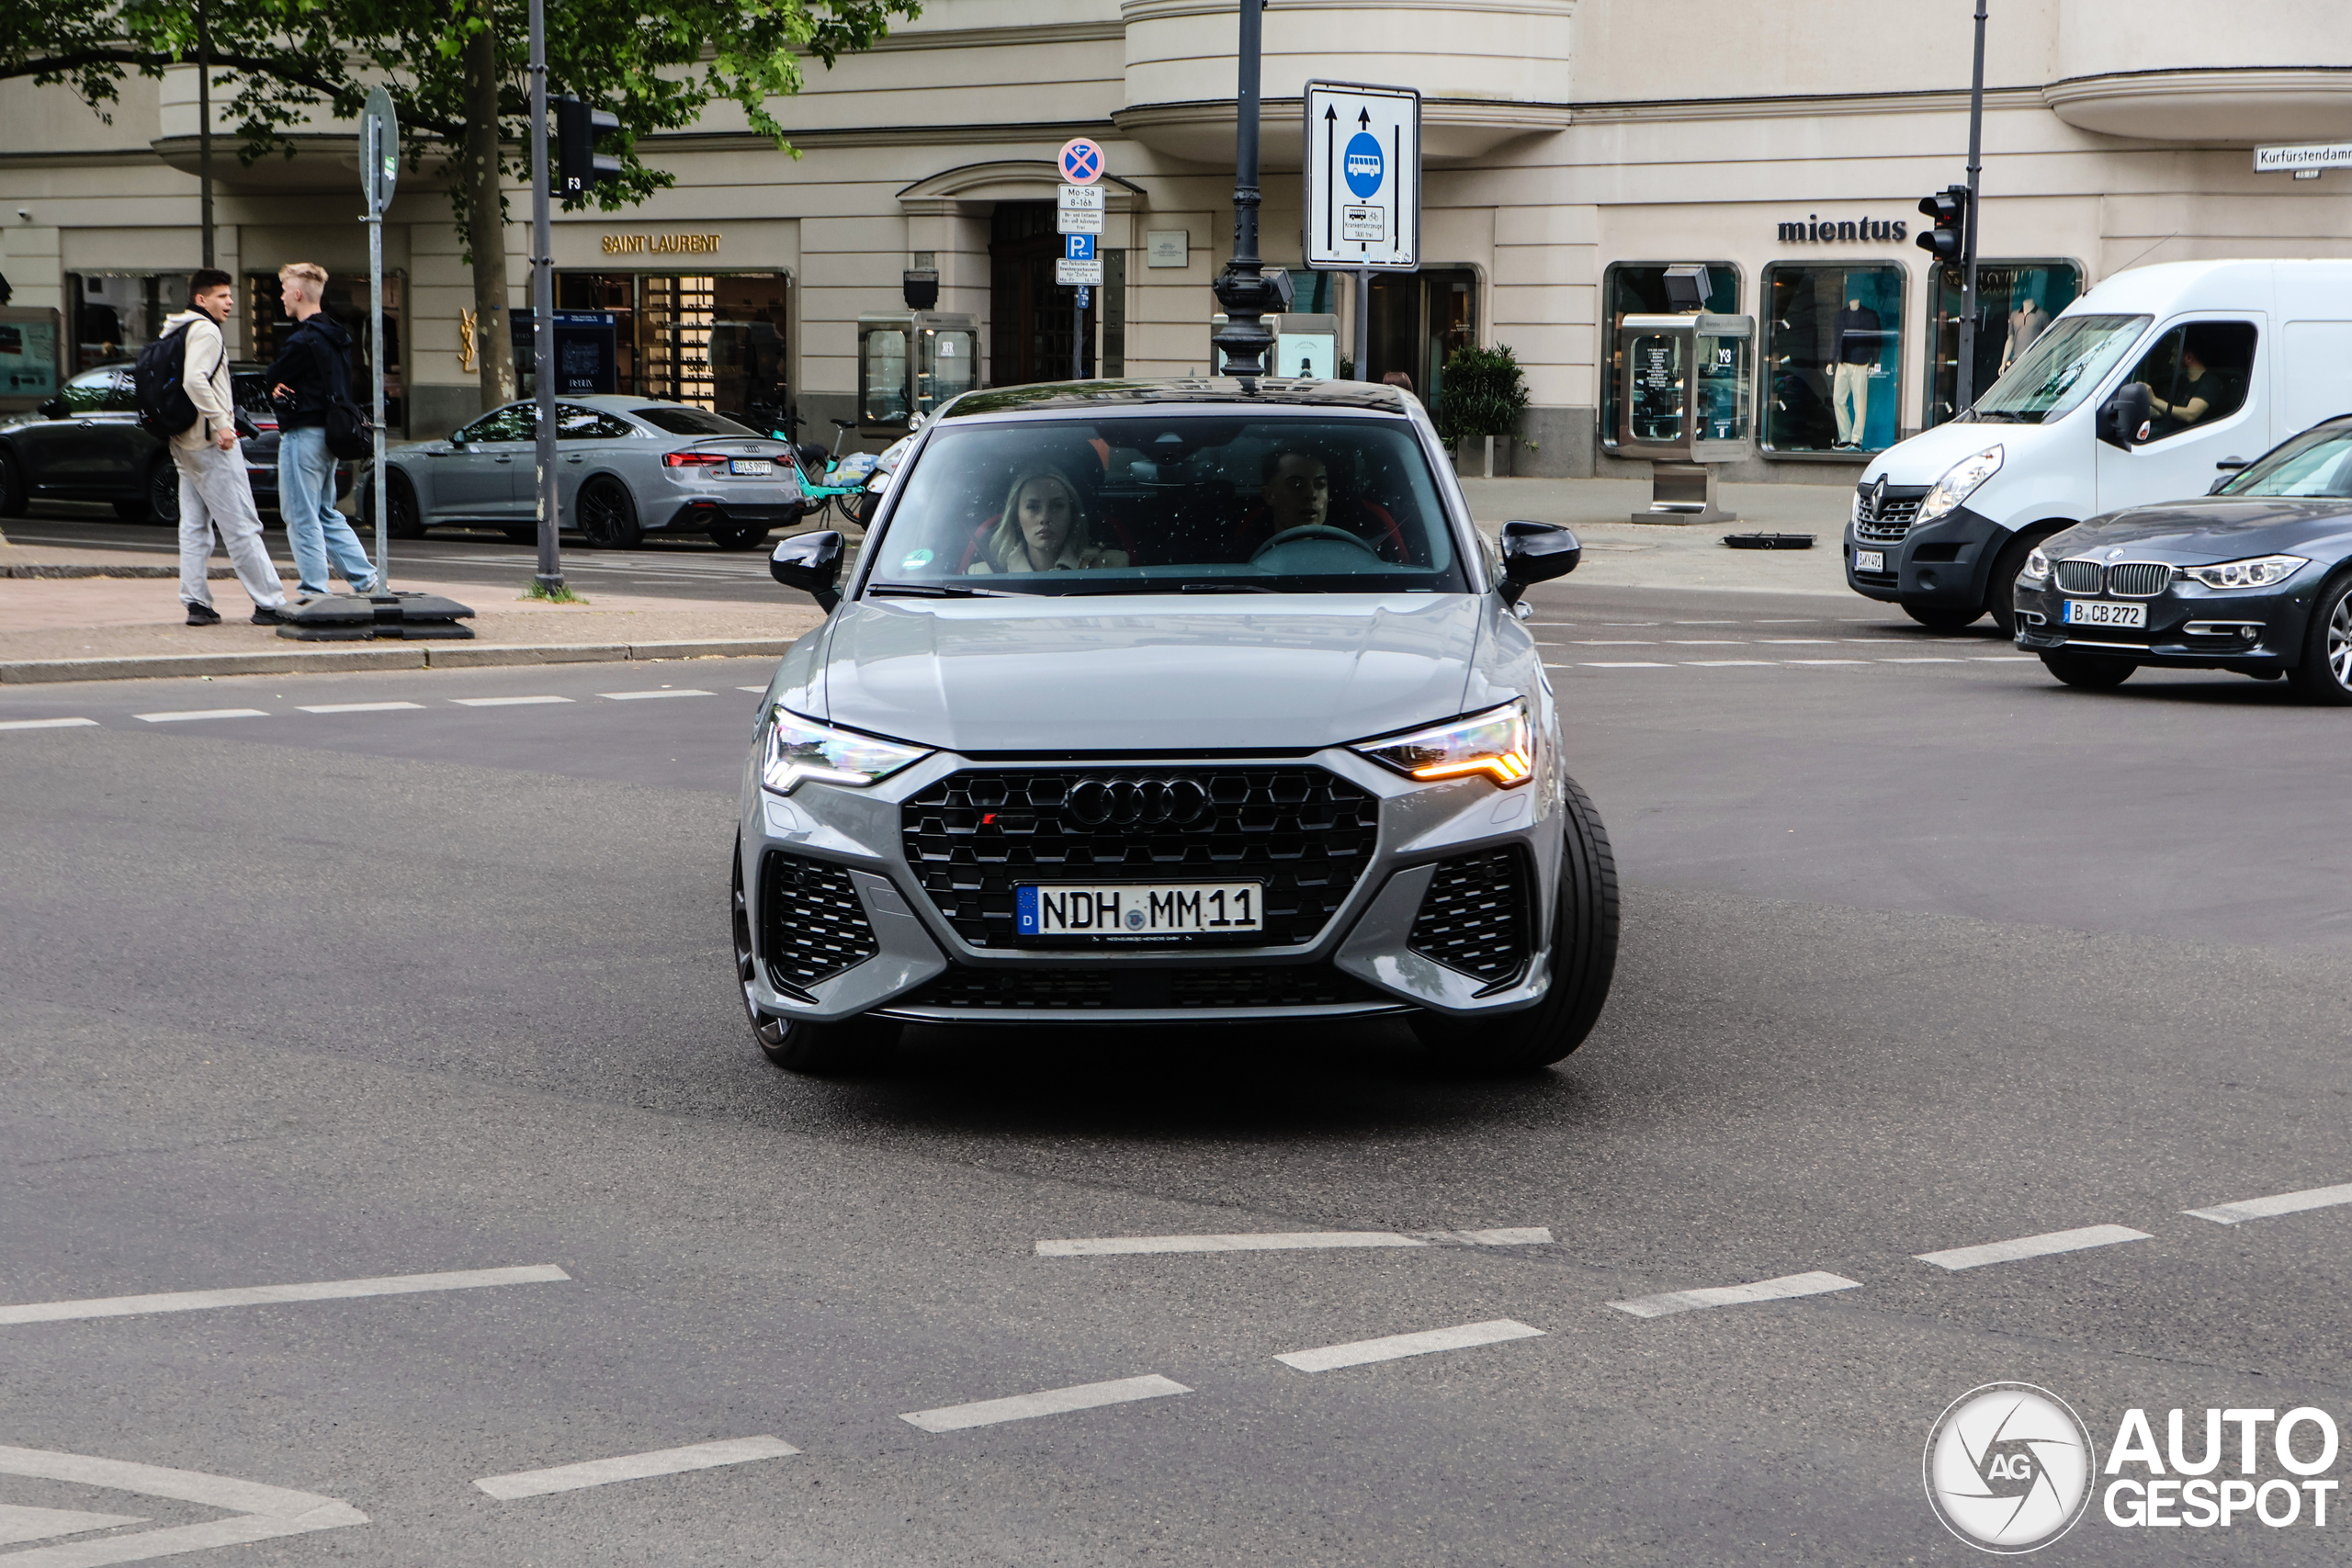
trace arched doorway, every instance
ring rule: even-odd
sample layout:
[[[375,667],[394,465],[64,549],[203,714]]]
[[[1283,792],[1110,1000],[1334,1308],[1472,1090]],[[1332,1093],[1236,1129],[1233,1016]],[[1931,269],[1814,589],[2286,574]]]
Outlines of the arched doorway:
[[[1066,379],[1071,376],[1073,333],[1080,335],[1080,376],[1094,376],[1094,326],[1104,291],[1097,290],[1081,321],[1074,309],[1075,290],[1056,284],[1056,262],[1064,252],[1052,201],[999,201],[994,208],[990,231],[990,385],[1005,386]]]

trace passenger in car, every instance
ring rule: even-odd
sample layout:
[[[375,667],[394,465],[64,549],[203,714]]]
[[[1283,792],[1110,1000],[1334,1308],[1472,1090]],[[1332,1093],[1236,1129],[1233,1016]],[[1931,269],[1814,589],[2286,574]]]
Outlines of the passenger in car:
[[[965,570],[973,573],[1021,572],[1123,568],[1130,564],[1127,552],[1095,545],[1085,502],[1080,489],[1057,468],[1025,470],[1013,479],[1001,514],[978,539]]]
[[[1342,498],[1334,509],[1330,461],[1322,451],[1305,446],[1289,446],[1269,450],[1263,463],[1260,503],[1242,520],[1230,546],[1237,559],[1249,560],[1270,540],[1285,532],[1308,526],[1338,526],[1373,545],[1384,559],[1402,561],[1407,555],[1402,534],[1393,515],[1376,503],[1357,498]]]

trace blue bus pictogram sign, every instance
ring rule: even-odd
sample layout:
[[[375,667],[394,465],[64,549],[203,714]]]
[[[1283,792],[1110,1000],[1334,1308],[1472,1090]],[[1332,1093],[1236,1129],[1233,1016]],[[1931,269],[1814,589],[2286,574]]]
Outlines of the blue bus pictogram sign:
[[[1371,197],[1380,187],[1384,178],[1385,160],[1378,140],[1367,132],[1358,131],[1346,145],[1343,161],[1343,174],[1350,190],[1360,199]]]

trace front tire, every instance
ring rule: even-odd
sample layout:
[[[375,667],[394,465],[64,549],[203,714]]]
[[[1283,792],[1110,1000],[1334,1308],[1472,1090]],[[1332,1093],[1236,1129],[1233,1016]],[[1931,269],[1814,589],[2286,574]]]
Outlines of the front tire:
[[[2346,574],[2326,583],[2316,596],[2305,633],[2301,663],[2290,678],[2298,695],[2305,701],[2323,705],[2352,705],[2352,574]]]
[[[2040,657],[2050,673],[2065,685],[2083,690],[2105,691],[2120,687],[2138,668],[2132,660],[2103,656],[2052,651],[2041,653]]]
[[[145,499],[142,517],[163,525],[175,526],[180,518],[179,473],[169,454],[165,453],[152,461],[144,483]],[[118,505],[118,514],[127,516]]]
[[[758,961],[752,940],[750,908],[743,876],[740,833],[731,857],[730,906],[734,952],[739,988],[757,1046],[774,1066],[802,1075],[822,1076],[869,1065],[894,1045],[901,1029],[897,1023],[862,1017],[824,1023],[792,1019],[764,1012],[758,1005],[753,983]]]
[[[1960,631],[1973,624],[1984,613],[1982,609],[1965,610],[1945,606],[1915,604],[1905,602],[1901,605],[1907,616],[1928,630],[1946,633]]]
[[[389,536],[400,540],[424,538],[427,529],[423,521],[411,481],[396,468],[386,473],[386,505]],[[358,489],[358,507],[363,522],[373,528],[373,487],[371,483]]]
[[[575,502],[575,512],[582,539],[589,547],[598,549],[626,549],[637,547],[643,536],[633,498],[625,486],[607,477],[598,477],[581,489]]]
[[[1572,778],[1563,780],[1563,847],[1550,957],[1551,982],[1543,999],[1531,1009],[1497,1017],[1459,1018],[1430,1013],[1415,1016],[1411,1024],[1424,1046],[1452,1065],[1487,1073],[1528,1073],[1558,1062],[1577,1049],[1597,1021],[1611,990],[1619,933],[1619,889],[1612,851],[1604,827],[1589,796]]]
[[[2040,533],[2018,535],[1996,557],[1987,588],[1987,608],[2004,638],[2015,639],[2016,630],[2015,584],[2030,554],[2058,530],[2050,530]]]

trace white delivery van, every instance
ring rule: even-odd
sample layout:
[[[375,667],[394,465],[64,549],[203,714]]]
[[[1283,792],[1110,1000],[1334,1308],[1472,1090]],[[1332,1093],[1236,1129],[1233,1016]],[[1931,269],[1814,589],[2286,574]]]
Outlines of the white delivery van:
[[[1921,625],[1956,629],[1990,611],[2005,633],[2014,633],[2011,587],[2028,552],[2047,536],[2106,512],[2206,494],[2216,481],[2313,423],[2352,411],[2352,261],[2225,260],[2157,265],[2118,273],[2072,303],[1963,415],[1888,448],[1866,468],[1844,541],[1847,581],[1860,594],[1899,604]]]

